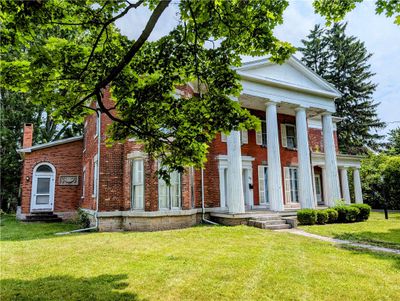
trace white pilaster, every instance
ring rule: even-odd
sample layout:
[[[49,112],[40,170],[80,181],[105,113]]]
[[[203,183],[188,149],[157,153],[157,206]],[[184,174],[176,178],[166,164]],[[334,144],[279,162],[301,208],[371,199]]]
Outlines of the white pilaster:
[[[322,176],[322,181],[323,197],[323,201],[325,206],[329,205],[328,204],[328,194],[327,196],[328,186],[327,179],[326,170],[325,166],[321,166]]]
[[[322,115],[323,137],[324,149],[325,157],[325,161],[327,189],[326,195],[327,195],[326,205],[330,206],[334,206],[334,201],[339,200],[340,198],[340,189],[338,173],[336,156],[336,152],[334,140],[333,135],[333,130],[332,117],[330,113],[326,113]]]
[[[361,181],[360,176],[359,169],[355,168],[353,172],[354,185],[355,195],[355,202],[360,204],[363,203],[363,198],[362,194]]]
[[[232,131],[227,138],[227,149],[228,165],[227,176],[228,180],[227,195],[227,203],[228,209],[231,214],[245,213],[244,197],[243,193],[242,174],[241,146],[240,137],[240,131]]]
[[[282,185],[282,176],[280,155],[279,136],[278,128],[277,111],[276,102],[269,102],[266,107],[267,138],[268,164],[268,192],[270,207],[271,210],[276,211],[284,211]]]
[[[220,207],[225,208],[226,206],[226,202],[225,185],[225,169],[221,167],[219,167],[219,178],[220,196]]]
[[[296,114],[296,125],[297,147],[298,156],[299,172],[299,199],[301,208],[315,208],[315,204],[313,194],[312,175],[310,157],[310,153],[308,139],[308,131],[306,114],[306,110],[302,107],[295,108]]]
[[[344,200],[346,204],[350,204],[351,202],[349,186],[348,177],[348,172],[347,168],[341,168],[339,169],[340,173],[342,188],[342,197]]]

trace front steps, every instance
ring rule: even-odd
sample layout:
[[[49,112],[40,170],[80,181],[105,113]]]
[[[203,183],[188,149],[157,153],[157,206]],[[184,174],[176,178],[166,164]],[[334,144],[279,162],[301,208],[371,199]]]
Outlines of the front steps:
[[[290,210],[282,212],[262,211],[252,211],[241,214],[231,214],[225,213],[211,212],[210,215],[211,220],[219,224],[228,226],[245,225],[256,227],[262,229],[277,230],[295,228],[297,227],[297,215],[295,210]]]
[[[33,212],[29,215],[27,215],[25,220],[22,221],[26,222],[38,222],[53,223],[62,222],[62,218],[52,212]]]
[[[248,226],[256,227],[262,229],[274,230],[289,229],[291,228],[291,224],[287,223],[287,221],[280,216],[278,215],[272,215],[270,216],[259,217],[252,219],[248,220]]]

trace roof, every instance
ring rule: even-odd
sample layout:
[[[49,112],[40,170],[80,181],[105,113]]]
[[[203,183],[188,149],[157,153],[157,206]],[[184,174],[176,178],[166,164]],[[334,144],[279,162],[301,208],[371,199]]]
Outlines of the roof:
[[[276,65],[278,65],[270,61],[268,57],[254,60],[243,63],[241,67],[235,68],[243,79],[260,82],[271,85],[292,90],[295,90],[327,97],[332,98],[336,98],[341,97],[342,94],[331,84],[317,74],[305,65],[293,55],[283,63],[290,66],[302,74],[303,77],[308,79],[316,85],[314,87],[306,86],[296,83],[268,76],[256,74],[248,71],[250,71],[258,68]]]
[[[70,143],[84,139],[83,138],[83,136],[78,136],[74,137],[63,139],[58,140],[47,143],[40,144],[26,148],[16,150],[18,151],[16,152],[23,153],[30,153],[30,152],[42,149],[51,147],[68,143]]]

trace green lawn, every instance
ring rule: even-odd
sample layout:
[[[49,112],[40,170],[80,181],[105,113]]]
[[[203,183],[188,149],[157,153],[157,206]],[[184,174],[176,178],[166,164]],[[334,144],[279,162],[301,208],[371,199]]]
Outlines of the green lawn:
[[[49,236],[52,228],[54,232],[71,229],[72,225],[65,225],[64,229],[59,225],[26,225],[4,220],[1,229],[1,300],[195,300],[400,300],[400,256],[339,248],[327,243],[282,232],[273,232],[244,226],[234,227],[196,227],[181,230],[146,233],[94,233],[63,236]]]
[[[386,247],[400,249],[400,213],[389,213],[389,219],[385,221],[383,212],[371,212],[371,215],[368,221],[358,223],[344,224],[333,224],[309,226],[301,226],[300,228],[308,232],[316,234],[335,238],[348,240]]]

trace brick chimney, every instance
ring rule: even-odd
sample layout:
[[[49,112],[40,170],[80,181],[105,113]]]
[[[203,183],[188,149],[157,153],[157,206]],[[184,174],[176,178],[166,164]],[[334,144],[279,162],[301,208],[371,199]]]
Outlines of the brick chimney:
[[[25,124],[24,123],[23,138],[23,148],[28,148],[32,146],[33,140],[33,124],[29,123]]]

